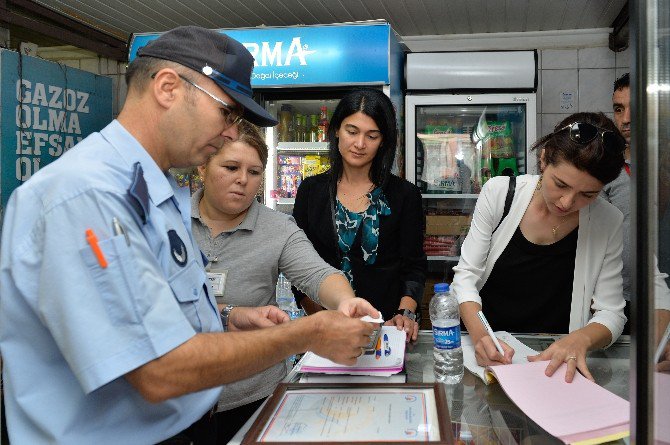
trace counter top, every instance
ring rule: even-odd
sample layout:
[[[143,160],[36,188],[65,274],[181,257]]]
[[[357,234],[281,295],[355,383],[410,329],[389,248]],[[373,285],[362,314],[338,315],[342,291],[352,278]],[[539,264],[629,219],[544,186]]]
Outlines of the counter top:
[[[487,385],[466,369],[462,382],[456,385],[445,385],[454,436],[464,444],[479,444],[500,443],[513,444],[524,443],[561,444],[561,441],[547,434],[512,403],[498,384]],[[617,395],[627,400],[629,396],[628,390],[630,338],[622,335],[619,340],[608,349],[593,351],[587,357],[588,366],[597,383]],[[405,370],[408,382],[434,383],[432,350],[433,340],[431,331],[420,331],[417,342],[408,344],[405,355]],[[533,349],[540,351],[545,349],[561,336],[537,334],[515,334],[518,339]],[[228,444],[238,445],[255,419],[255,414]],[[298,381],[300,374],[294,370],[284,380],[289,382]]]

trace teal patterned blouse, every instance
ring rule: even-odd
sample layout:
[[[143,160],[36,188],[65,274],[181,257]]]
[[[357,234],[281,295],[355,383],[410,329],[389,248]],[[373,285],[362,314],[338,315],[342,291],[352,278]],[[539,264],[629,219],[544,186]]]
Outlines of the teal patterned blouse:
[[[366,210],[359,213],[350,211],[337,200],[336,225],[338,237],[338,245],[343,254],[340,267],[353,288],[353,276],[351,262],[349,257],[350,251],[360,227],[362,227],[361,246],[363,259],[368,265],[375,264],[378,246],[380,217],[390,215],[391,211],[381,188],[377,188],[366,194],[370,204]]]

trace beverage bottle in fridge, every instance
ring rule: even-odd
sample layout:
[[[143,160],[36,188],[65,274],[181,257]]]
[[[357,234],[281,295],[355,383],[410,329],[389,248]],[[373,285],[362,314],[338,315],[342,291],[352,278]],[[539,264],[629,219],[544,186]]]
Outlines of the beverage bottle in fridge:
[[[451,292],[447,283],[439,283],[434,285],[434,295],[430,302],[429,309],[433,332],[434,344],[433,354],[434,360],[434,374],[436,381],[448,384],[454,384],[460,382],[463,376],[463,355],[461,345],[459,308],[455,295]]]
[[[321,109],[320,116],[318,124],[318,141],[323,142],[327,141],[327,135],[329,122],[328,120],[327,107],[322,105]]]
[[[279,118],[279,142],[287,142],[291,141],[291,132],[293,128],[293,122],[292,124],[293,117],[290,105],[284,104],[281,108]]]
[[[310,115],[311,124],[309,132],[309,141],[312,142],[317,142],[319,141],[318,136],[318,116],[315,114],[311,114],[313,115]]]
[[[307,120],[307,115],[302,115],[301,118],[301,142],[309,142],[309,126]]]
[[[298,113],[296,113],[295,118],[295,139],[293,139],[297,142],[303,142],[305,141],[304,136],[303,115]]]

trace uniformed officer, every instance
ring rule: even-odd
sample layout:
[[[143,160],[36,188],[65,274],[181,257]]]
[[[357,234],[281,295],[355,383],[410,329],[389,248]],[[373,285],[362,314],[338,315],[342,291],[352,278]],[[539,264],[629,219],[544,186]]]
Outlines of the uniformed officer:
[[[217,32],[196,27],[179,27],[144,46],[127,70],[128,96],[119,117],[100,132],[91,135],[56,161],[43,169],[13,193],[6,209],[0,254],[0,349],[3,359],[7,424],[12,444],[66,443],[71,444],[152,444],[182,433],[197,443],[209,443],[208,413],[218,399],[221,385],[258,372],[294,354],[310,350],[339,362],[352,364],[374,328],[355,317],[378,314],[365,300],[348,297],[322,302],[334,309],[292,322],[275,307],[227,309],[222,322],[207,283],[202,257],[190,232],[189,192],[177,186],[168,168],[200,165],[228,138],[236,138],[235,122],[242,117],[263,127],[278,123],[253,100],[250,79],[254,59],[241,44]]]

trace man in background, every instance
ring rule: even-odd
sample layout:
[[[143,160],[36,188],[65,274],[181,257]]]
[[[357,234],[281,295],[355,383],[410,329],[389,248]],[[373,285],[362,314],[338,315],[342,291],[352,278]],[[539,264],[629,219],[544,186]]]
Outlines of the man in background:
[[[625,73],[614,82],[612,99],[614,116],[614,122],[626,141],[625,164],[618,178],[605,186],[602,191],[602,195],[622,212],[624,217],[622,229],[624,234],[622,258],[623,262],[623,294],[626,301],[625,314],[629,320],[624,329],[624,334],[630,334],[630,302],[633,297],[631,285],[631,241],[630,212],[631,200],[630,196],[631,180],[631,166],[630,162],[631,150],[631,117],[630,94],[630,73]],[[654,290],[655,296],[655,308],[656,336],[658,340],[670,320],[670,290],[664,280],[667,274],[659,272],[655,264],[656,269]]]

